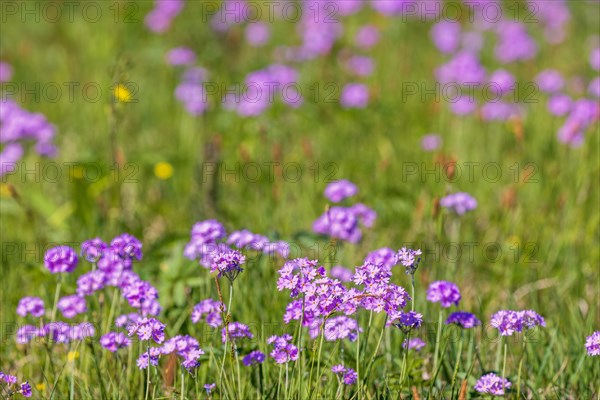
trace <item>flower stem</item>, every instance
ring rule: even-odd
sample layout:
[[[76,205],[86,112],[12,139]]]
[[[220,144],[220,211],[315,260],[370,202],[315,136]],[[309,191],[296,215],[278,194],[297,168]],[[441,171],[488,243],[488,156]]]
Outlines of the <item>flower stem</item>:
[[[438,364],[438,360],[439,346],[441,341],[442,325],[442,311],[441,308],[439,312],[438,323],[436,339],[436,342],[434,355],[433,372],[437,371]]]
[[[502,382],[503,392],[504,392],[506,388],[505,389],[504,383],[506,368],[507,350],[507,343],[505,340],[504,345],[503,366],[502,369]]]
[[[459,346],[458,353],[454,370],[451,386],[451,394],[453,395],[458,370],[460,361],[461,360],[463,344],[463,337],[462,332],[461,330],[461,335],[459,341]]]
[[[526,345],[527,339],[526,341],[526,337],[524,334],[523,341],[523,353],[522,353],[518,368],[517,392],[517,397],[515,398],[519,399],[520,398],[521,380],[521,372],[524,359],[526,355]]]
[[[51,316],[51,321],[49,322],[54,322],[56,316],[57,308],[57,304],[59,299],[61,287],[62,285],[62,278],[60,274],[59,273],[58,280],[55,292],[54,303]]]
[[[146,389],[145,396],[145,400],[149,399],[148,398],[150,382],[150,346],[148,346],[147,353],[148,360],[147,373]]]

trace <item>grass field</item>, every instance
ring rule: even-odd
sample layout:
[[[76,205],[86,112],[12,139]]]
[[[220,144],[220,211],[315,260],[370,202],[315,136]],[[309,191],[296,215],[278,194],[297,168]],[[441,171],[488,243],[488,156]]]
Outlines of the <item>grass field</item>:
[[[585,339],[600,328],[600,169],[599,102],[587,87],[599,74],[590,64],[590,52],[600,46],[600,3],[592,1],[551,2],[565,12],[543,4],[528,10],[524,1],[501,2],[502,20],[471,22],[468,17],[482,12],[461,2],[413,2],[415,7],[459,5],[462,32],[480,32],[483,46],[475,52],[487,79],[496,69],[508,70],[519,82],[503,99],[521,110],[501,120],[487,120],[480,111],[462,116],[453,111],[449,93],[436,79],[436,71],[459,51],[441,52],[432,41],[432,26],[449,18],[441,13],[426,20],[406,12],[389,15],[364,2],[361,9],[346,17],[344,2],[325,2],[317,19],[310,2],[303,3],[304,22],[268,17],[266,2],[240,2],[239,7],[261,6],[270,37],[263,47],[250,46],[245,39],[246,20],[218,32],[210,21],[219,2],[187,1],[166,32],[153,32],[144,22],[155,2],[102,1],[76,3],[71,20],[63,2],[3,1],[1,11],[0,60],[12,65],[13,75],[2,83],[2,93],[26,110],[43,114],[56,128],[56,157],[40,157],[31,145],[0,179],[1,290],[0,371],[31,383],[33,399],[221,398],[226,399],[488,398],[473,388],[480,376],[492,371],[512,382],[505,398],[560,399],[599,399],[600,358],[586,353]],[[282,322],[291,292],[277,289],[278,272],[287,259],[246,249],[244,270],[233,283],[213,273],[183,255],[194,222],[216,218],[228,232],[244,229],[290,243],[289,260],[302,257],[316,260],[328,270],[339,264],[354,271],[370,252],[385,247],[422,249],[422,260],[415,274],[414,299],[405,306],[422,314],[422,326],[407,333],[393,326],[384,327],[389,315],[360,308],[352,315],[362,330],[356,340],[326,341],[322,334],[313,339],[297,320]],[[88,310],[69,320],[56,310],[56,287],[60,281],[60,296],[75,294],[78,277],[93,267],[82,259],[73,273],[53,274],[44,265],[44,253],[54,246],[67,245],[79,252],[83,241],[98,237],[107,243],[125,231],[143,242],[143,259],[133,262],[133,270],[158,290],[166,339],[185,334],[196,338],[202,351],[199,367],[186,371],[174,353],[161,355],[158,365],[140,370],[135,361],[147,351],[147,343],[132,336],[132,345],[112,354],[98,343],[104,333],[128,330],[112,326],[117,315],[136,312],[116,287],[107,287],[85,298]],[[233,85],[253,81],[246,75],[276,63],[294,67],[304,103],[296,107],[277,99],[256,116],[244,116],[220,103],[222,94],[244,94]],[[360,191],[341,205],[364,203],[378,214],[373,227],[362,227],[362,239],[357,244],[313,232],[313,222],[333,204],[322,194],[327,185],[342,178],[354,182]],[[559,141],[557,134],[569,116],[558,117],[546,109],[550,95],[538,87],[536,77],[545,69],[559,70],[567,83],[560,92],[597,105],[578,147]],[[166,53],[179,45],[194,49],[197,66],[206,69],[201,83],[208,106],[200,115],[191,115],[174,94],[188,67],[168,65]],[[223,324],[235,321],[248,325],[254,338],[236,340],[236,357],[221,340],[221,329],[190,321],[194,306],[202,300],[221,296],[229,308]],[[39,325],[56,321],[93,323],[93,337],[62,344],[38,337],[25,344],[17,344],[17,330],[25,324]],[[537,51],[519,60],[503,63],[495,52],[503,32],[502,21],[518,21],[537,45]],[[546,326],[503,337],[490,323],[492,314],[502,310],[533,310],[544,317]],[[451,281],[461,289],[461,304],[448,309],[426,299],[429,285],[438,280]],[[267,338],[288,333],[300,349],[297,361],[275,363]],[[441,198],[455,192],[467,192],[477,200],[477,208],[462,215],[440,206]],[[368,106],[349,108],[340,99],[346,83],[364,83],[368,89]],[[328,51],[289,61],[285,48],[309,47],[331,33],[337,32]],[[483,323],[471,330],[437,323],[458,309],[474,313]],[[41,318],[19,316],[14,312],[24,295],[42,298],[46,311]],[[354,36],[367,23],[379,29],[379,42],[369,49],[355,45]],[[344,65],[351,55],[370,56],[374,72],[359,77]],[[411,278],[398,263],[390,280],[411,294]],[[330,369],[339,363],[359,374],[354,384],[345,384]],[[563,40],[549,40],[547,30],[566,13]],[[267,355],[263,364],[245,367],[242,358],[255,349]],[[422,148],[423,135],[438,133],[443,143],[432,152]],[[424,349],[404,351],[401,343],[409,336],[423,339]],[[8,397],[15,388],[0,383],[1,396]],[[479,107],[486,103],[479,88],[474,93]],[[325,12],[333,12],[335,22],[323,22]],[[523,39],[517,39],[507,47],[516,49]],[[217,383],[209,395],[203,385]],[[11,141],[2,134],[2,150]],[[303,42],[302,33],[317,32]],[[60,19],[48,3],[62,11]],[[470,68],[455,73],[462,79]]]

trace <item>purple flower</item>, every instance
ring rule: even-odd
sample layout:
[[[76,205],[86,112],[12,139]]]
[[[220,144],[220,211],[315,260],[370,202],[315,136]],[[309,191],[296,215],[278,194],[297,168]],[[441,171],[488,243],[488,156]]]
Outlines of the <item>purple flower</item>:
[[[427,300],[431,302],[439,302],[442,307],[447,308],[453,304],[458,306],[459,302],[461,299],[461,295],[458,287],[453,283],[445,281],[436,281],[431,283],[428,289],[427,294]]]
[[[440,201],[440,205],[445,208],[451,209],[459,215],[462,215],[468,211],[474,210],[477,206],[477,201],[471,196],[467,193],[463,192],[457,192],[459,193],[450,194],[444,197]]]
[[[561,90],[564,86],[564,80],[562,76],[557,70],[548,69],[541,72],[536,76],[535,80],[539,88],[542,92],[551,93],[555,93]]]
[[[352,280],[353,272],[350,270],[342,266],[336,265],[338,266],[333,266],[331,269],[331,277],[338,279],[342,282],[349,282]]]
[[[205,245],[214,245],[219,240],[226,236],[226,231],[222,224],[215,220],[207,220],[205,221],[199,222],[193,225],[191,232],[191,240],[186,246],[184,253],[185,256],[191,259],[196,259],[202,256],[210,246]]]
[[[317,233],[326,235],[353,243],[358,243],[363,236],[358,224],[358,219],[356,215],[350,208],[338,207],[331,207],[313,223],[313,230]]]
[[[44,304],[43,300],[37,297],[25,297],[20,300],[16,311],[19,316],[25,317],[29,312],[33,316],[38,318],[44,315],[45,310],[44,308]]]
[[[17,377],[13,375],[5,374],[0,372],[0,378],[6,382],[9,385],[15,384],[17,381]]]
[[[353,212],[356,217],[360,222],[364,226],[369,228],[372,227],[377,217],[377,213],[372,209],[365,205],[361,203],[357,203],[350,207],[350,211]]]
[[[588,355],[593,356],[600,356],[600,331],[595,331],[593,334],[586,338],[585,346],[587,351]]]
[[[426,151],[434,151],[438,149],[441,145],[442,141],[441,137],[437,134],[429,134],[422,137],[421,144],[422,149]]]
[[[481,325],[481,321],[474,315],[468,312],[461,311],[457,311],[450,314],[445,322],[447,324],[455,324],[461,327],[466,329]]]
[[[32,396],[32,390],[30,385],[27,381],[23,383],[21,383],[20,388],[20,392],[24,397],[28,398]]]
[[[109,246],[99,238],[95,238],[86,241],[82,243],[81,248],[81,256],[89,262],[93,263],[99,260],[102,255],[103,251]]]
[[[600,77],[596,77],[595,79],[591,81],[589,85],[588,90],[589,95],[598,98],[600,98]]]
[[[593,49],[590,54],[590,57],[589,61],[592,68],[597,71],[600,71],[600,47]]]
[[[475,99],[467,96],[459,96],[455,101],[451,102],[450,106],[450,110],[456,115],[461,116],[472,114],[476,110],[477,106]]]
[[[97,291],[102,289],[105,285],[106,279],[105,274],[99,270],[88,272],[80,276],[77,281],[77,294],[80,296],[84,296],[91,295]]]
[[[331,369],[332,372],[336,374],[343,374],[346,370],[346,368],[341,364],[337,364],[339,365],[334,365]]]
[[[123,282],[121,285],[122,295],[128,302],[131,307],[138,308],[147,313],[156,314],[152,312],[149,312],[158,296],[158,291],[148,282],[142,280],[138,277],[128,282]]]
[[[355,38],[355,42],[358,47],[365,49],[369,49],[376,45],[379,40],[379,31],[377,27],[370,25],[365,25],[360,28],[356,34]]]
[[[407,342],[406,338],[403,342],[402,347],[405,349],[414,349],[415,351],[419,351],[425,346],[425,342],[422,339],[418,338],[410,338]]]
[[[348,180],[343,179],[329,183],[325,189],[324,194],[326,198],[335,203],[338,203],[346,198],[351,197],[357,194],[358,190],[357,186]]]
[[[352,369],[348,368],[343,378],[343,383],[346,385],[351,385],[355,383],[358,378],[358,376],[356,372]]]
[[[461,51],[454,56],[451,60],[437,69],[435,73],[437,79],[440,83],[445,84],[474,85],[483,84],[485,80],[486,74],[485,68],[481,64],[478,58],[475,54],[465,51]]]
[[[122,348],[129,347],[131,343],[130,339],[124,334],[120,332],[110,332],[100,337],[100,342],[101,346],[108,350],[112,352],[116,352],[118,350]]]
[[[218,301],[211,299],[206,299],[195,305],[192,311],[191,318],[192,322],[196,323],[200,322],[206,313],[205,321],[210,327],[216,328],[222,325],[222,321],[221,312],[225,312],[226,308],[224,304]]]
[[[196,60],[196,56],[195,52],[191,49],[187,47],[178,47],[170,50],[166,55],[167,61],[171,66],[189,65],[193,64]]]
[[[291,343],[292,336],[288,334],[285,334],[281,336],[272,336],[266,340],[268,344],[272,344],[274,348],[270,355],[274,359],[276,363],[281,364],[297,360],[298,356],[298,348]]]
[[[571,108],[573,103],[571,99],[568,95],[561,94],[556,94],[549,98],[547,105],[548,111],[552,114],[556,116],[561,117],[565,115],[569,112]]]
[[[371,75],[374,69],[374,63],[372,58],[363,56],[352,56],[345,62],[345,66],[349,71],[358,76],[362,77],[366,77]]]
[[[229,340],[233,340],[246,338],[250,338],[250,339],[254,337],[247,325],[239,322],[232,322],[227,326],[222,329],[222,341],[224,344],[227,340],[227,334],[229,334]]]
[[[29,325],[23,325],[17,330],[16,337],[16,342],[19,344],[27,344],[33,339],[37,337],[41,337],[45,336],[45,331],[35,326]]]
[[[505,70],[501,69],[493,72],[489,79],[489,87],[491,92],[499,96],[503,96],[513,89],[515,82],[516,82],[514,76],[509,72]]]
[[[151,12],[145,16],[145,25],[152,31],[156,33],[161,33],[165,32],[170,28],[172,21],[182,10],[184,6],[184,2],[181,0],[155,0],[155,5]]]
[[[415,250],[404,247],[397,252],[396,257],[396,263],[400,263],[402,265],[406,268],[406,273],[410,275],[414,274],[418,268],[421,258],[422,253],[420,249]]]
[[[506,121],[520,114],[520,108],[515,104],[510,103],[502,101],[498,101],[494,102],[488,102],[484,104],[481,108],[481,116],[484,121]]]
[[[200,348],[197,340],[189,335],[177,335],[164,343],[161,349],[161,354],[169,354],[176,352],[183,360],[181,365],[189,371],[190,371],[196,368],[200,365],[200,358],[205,352]]]
[[[390,248],[385,247],[374,251],[370,252],[367,256],[364,261],[365,264],[369,263],[372,264],[385,267],[385,268],[390,269],[397,263],[397,254]]]
[[[140,261],[142,257],[142,243],[138,239],[131,235],[126,233],[123,233],[112,240],[110,244],[111,248],[115,249],[121,258],[131,260],[135,259]]]
[[[461,39],[461,26],[458,22],[442,21],[434,25],[431,31],[431,37],[436,47],[443,53],[453,53],[459,46]]]
[[[391,313],[389,321],[388,319],[387,325],[393,325],[395,326],[405,333],[409,332],[420,327],[423,319],[422,314],[412,311],[407,312],[401,312]]]
[[[258,47],[262,46],[267,43],[270,35],[270,31],[268,26],[260,21],[255,23],[251,23],[246,26],[245,35],[246,40],[251,46]]]
[[[57,307],[61,312],[65,318],[72,318],[79,314],[85,313],[87,310],[87,306],[86,302],[84,298],[77,295],[69,295],[61,298],[57,303]]]
[[[567,119],[563,125],[559,130],[557,134],[559,141],[570,145],[573,147],[577,147],[581,146],[584,140],[584,135],[585,131],[592,123],[600,118],[600,104],[594,100],[580,99],[573,104],[571,111]]]
[[[485,394],[490,394],[496,396],[503,396],[505,393],[505,389],[510,389],[511,383],[507,379],[500,377],[493,373],[489,373],[482,376],[475,384],[474,388],[477,392]]]
[[[344,316],[337,316],[326,320],[324,328],[324,336],[327,341],[334,341],[348,338],[351,342],[356,340],[358,332],[363,330],[358,325],[357,321],[351,318]]]
[[[6,62],[0,62],[0,83],[5,82],[7,82],[11,80],[13,72],[12,66]]]
[[[204,387],[206,391],[207,395],[210,395],[212,391],[216,388],[216,383],[212,383],[210,384],[205,384]]]
[[[218,277],[226,276],[232,283],[242,270],[241,265],[245,263],[246,258],[238,251],[233,250],[228,252],[218,253],[214,258],[209,272],[218,272]]]
[[[139,369],[147,369],[149,365],[158,366],[159,358],[162,352],[160,347],[150,347],[147,351],[141,354],[136,363]]]
[[[256,350],[255,350],[245,356],[242,361],[245,366],[249,366],[263,363],[265,360],[265,354],[260,351]]]
[[[131,323],[128,327],[128,336],[132,336],[136,333],[140,340],[147,341],[151,339],[155,342],[159,344],[164,341],[164,333],[165,325],[161,323],[161,322],[154,318],[141,318],[136,322]]]
[[[343,87],[340,99],[341,104],[343,108],[364,108],[367,106],[369,97],[368,89],[366,85],[359,83],[349,83]]]
[[[206,78],[207,74],[204,69],[197,67],[190,67],[185,73],[181,83],[175,88],[175,96],[177,100],[184,104],[185,109],[190,115],[195,116],[202,115],[208,108],[209,104],[203,84],[203,80]]]
[[[528,60],[534,57],[537,52],[537,46],[535,42],[528,34],[524,24],[514,21],[505,20],[496,25],[496,32],[498,36],[498,40],[495,50],[495,57],[502,63],[509,63],[521,60]]]
[[[507,310],[501,310],[492,315],[490,325],[498,329],[502,336],[510,336],[515,332],[520,332],[524,329],[531,329],[537,326],[545,327],[546,326],[544,318],[532,310],[517,311]]]
[[[72,272],[76,267],[78,262],[78,258],[75,250],[67,246],[60,246],[49,249],[44,256],[44,263],[46,267],[51,273]]]

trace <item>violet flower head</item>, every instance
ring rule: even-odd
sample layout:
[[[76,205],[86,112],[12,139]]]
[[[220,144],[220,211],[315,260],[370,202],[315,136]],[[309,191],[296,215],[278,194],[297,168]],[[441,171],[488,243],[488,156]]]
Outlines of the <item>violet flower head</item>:
[[[24,397],[28,398],[32,396],[32,389],[29,383],[30,382],[25,381],[27,382],[21,383],[20,387],[20,391],[19,391]]]
[[[191,371],[199,366],[200,366],[200,358],[205,352],[200,348],[197,340],[189,335],[177,335],[164,343],[161,349],[161,354],[170,354],[177,351],[177,355],[183,359],[181,365],[189,371]]]
[[[477,326],[481,325],[481,322],[475,315],[468,312],[461,311],[457,311],[450,314],[444,324],[455,324],[465,329],[473,328]]]
[[[422,137],[421,144],[422,149],[426,151],[435,151],[441,146],[442,142],[441,136],[437,134],[429,134]]]
[[[206,245],[216,244],[218,240],[222,239],[226,236],[226,232],[224,226],[216,220],[207,220],[195,223],[191,230],[191,237],[190,242],[185,246],[184,255],[192,260],[201,257],[206,251]]]
[[[355,42],[357,46],[363,49],[370,49],[378,43],[379,39],[379,31],[377,27],[370,25],[365,25],[360,28],[356,34],[355,38]]]
[[[490,323],[493,327],[497,328],[502,336],[511,336],[516,332],[520,332],[526,329],[532,329],[538,326],[546,327],[545,319],[534,311],[530,310],[517,311],[509,310],[501,310],[492,315]]]
[[[47,251],[44,257],[44,266],[52,273],[60,273],[65,272],[70,273],[76,268],[78,261],[77,253],[70,247],[62,245],[64,246],[53,247]]]
[[[99,238],[93,238],[95,239],[90,239],[83,242],[81,246],[81,256],[89,262],[93,263],[99,260],[102,255],[104,250],[109,246]]]
[[[245,31],[245,38],[247,43],[255,47],[259,47],[265,45],[269,39],[270,33],[269,27],[265,23],[261,22],[255,22],[247,25]]]
[[[502,396],[506,393],[504,392],[511,387],[511,383],[506,379],[499,376],[493,373],[489,373],[479,378],[474,387],[477,392],[484,394],[489,394],[495,396]]]
[[[43,300],[37,297],[23,297],[19,302],[18,306],[16,311],[19,316],[25,317],[28,313],[35,317],[39,317],[43,316],[45,312]]]
[[[349,83],[344,86],[341,93],[340,102],[343,108],[364,108],[368,105],[369,95],[368,89],[366,85],[361,83]]]
[[[331,267],[331,271],[330,274],[332,278],[338,279],[342,282],[349,282],[352,280],[353,272],[350,270],[342,266],[338,265]]]
[[[128,233],[124,233],[111,240],[110,247],[117,250],[117,252],[121,258],[131,260],[135,259],[140,261],[142,257],[142,243],[138,239]]]
[[[161,33],[165,32],[170,28],[172,21],[182,10],[184,6],[184,2],[181,0],[155,0],[154,7],[150,13],[145,16],[145,25],[152,31],[156,33]]]
[[[167,53],[166,57],[168,64],[174,66],[189,65],[193,64],[196,60],[196,55],[194,51],[188,47],[177,47],[172,49]]]
[[[600,71],[600,47],[596,47],[598,48],[593,49],[590,54],[590,60],[589,58],[590,65],[594,70],[599,71]]]
[[[451,307],[454,303],[457,307],[461,299],[461,295],[458,286],[451,282],[445,281],[436,281],[431,283],[427,291],[427,300],[431,302],[439,302],[442,307],[446,308]]]
[[[0,83],[5,82],[7,82],[11,80],[13,74],[13,70],[11,65],[6,62],[0,61]]]
[[[292,344],[292,336],[288,334],[285,334],[281,336],[272,336],[266,340],[268,344],[272,344],[274,348],[270,355],[274,359],[277,364],[283,364],[288,362],[297,360],[298,356],[298,348]]]
[[[365,264],[370,263],[376,265],[382,266],[390,270],[398,261],[396,252],[390,248],[384,247],[371,252],[367,256],[364,261]]]
[[[87,311],[87,306],[86,302],[84,298],[77,295],[72,295],[63,297],[59,300],[56,307],[60,310],[64,317],[69,319],[74,317]]]
[[[352,342],[357,339],[358,332],[362,331],[356,320],[342,315],[328,319],[325,323],[324,330],[324,336],[327,341],[333,341],[347,339]]]
[[[442,20],[434,25],[433,26],[431,32],[431,37],[438,50],[447,54],[452,53],[458,49],[461,41],[461,25],[456,22]]]
[[[210,327],[216,328],[222,325],[222,321],[221,312],[225,312],[226,308],[224,304],[218,301],[211,299],[206,299],[195,305],[192,311],[191,317],[192,323],[199,323],[205,315],[205,321]]]
[[[542,71],[536,76],[535,80],[539,88],[542,92],[551,93],[555,93],[560,91],[564,86],[564,79],[561,74],[557,71],[552,69],[547,69]]]
[[[375,222],[377,218],[377,213],[372,209],[362,203],[358,203],[351,206],[350,210],[356,217],[363,226],[368,228],[372,227]]]
[[[140,340],[147,341],[151,339],[155,342],[159,344],[163,342],[165,338],[164,333],[165,325],[156,319],[154,318],[141,318],[136,322],[131,323],[128,327],[128,336],[132,336],[136,333]]]
[[[537,45],[534,40],[530,37],[526,29],[525,25],[519,22],[506,20],[500,22],[495,26],[498,39],[495,51],[496,58],[502,63],[509,63],[522,60],[528,60],[534,57],[537,53]]]
[[[256,350],[255,350],[245,356],[242,361],[245,366],[250,366],[260,364],[264,362],[266,357],[265,354],[260,351]]]
[[[358,189],[356,185],[348,180],[343,179],[341,180],[335,181],[328,184],[324,191],[324,194],[327,199],[335,203],[338,203],[346,198],[354,196],[358,193]]]
[[[418,268],[421,258],[422,253],[420,249],[415,250],[404,247],[397,251],[399,252],[396,255],[396,263],[400,263],[402,265],[406,268],[406,274],[410,275],[414,275],[414,274]]]
[[[547,106],[548,111],[555,116],[560,117],[565,116],[571,109],[573,102],[571,98],[567,95],[561,94],[556,94],[551,97],[548,101]]]
[[[591,81],[588,87],[588,94],[593,97],[600,98],[600,77],[596,77],[595,79]]]
[[[159,359],[162,353],[161,347],[150,347],[148,350],[141,354],[136,363],[140,370],[147,369],[150,365],[154,366],[158,366]]]
[[[370,76],[373,72],[374,68],[374,63],[372,58],[363,56],[351,56],[345,63],[345,67],[351,72],[357,76],[364,77]]]
[[[254,336],[250,331],[249,327],[243,323],[237,322],[232,322],[227,326],[222,329],[222,342],[225,343],[229,333],[229,340],[233,340],[247,338],[252,339]]]
[[[106,349],[112,352],[115,352],[122,348],[125,348],[131,346],[131,341],[124,333],[118,332],[109,332],[101,337],[99,341],[101,346]]]
[[[516,81],[513,75],[509,72],[503,69],[500,69],[493,72],[489,79],[489,86],[491,92],[498,96],[502,96],[508,94],[512,90],[514,86]]]
[[[230,251],[216,254],[213,260],[210,271],[213,272],[218,272],[218,277],[226,276],[232,283],[235,280],[239,273],[243,271],[241,265],[245,263],[246,258],[239,251],[234,250]]]
[[[216,388],[216,383],[212,383],[210,384],[206,384],[205,383],[204,388],[206,391],[207,395],[210,395],[212,391]]]
[[[408,349],[409,350],[413,349],[416,351],[420,351],[425,345],[425,343],[422,339],[418,338],[411,338],[408,340],[404,339],[402,346],[404,349]]]
[[[474,210],[477,206],[477,201],[472,196],[465,192],[459,192],[457,193],[450,194],[444,197],[440,201],[440,205],[445,208],[449,209],[455,212],[456,214],[461,215],[465,214],[468,211]]]
[[[586,340],[585,344],[586,350],[589,356],[600,356],[600,331],[595,331],[593,334],[586,338]]]
[[[418,328],[421,326],[423,319],[422,314],[412,311],[407,312],[399,312],[392,314],[387,324],[388,326],[392,325],[400,329],[404,333],[406,334],[413,330]]]

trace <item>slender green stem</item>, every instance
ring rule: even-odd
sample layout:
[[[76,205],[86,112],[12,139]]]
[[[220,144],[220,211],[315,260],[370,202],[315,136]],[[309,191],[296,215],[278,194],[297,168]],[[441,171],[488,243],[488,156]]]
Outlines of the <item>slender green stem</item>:
[[[442,324],[443,313],[441,309],[440,309],[439,313],[437,331],[435,349],[434,356],[433,371],[437,371],[438,361],[438,357],[440,342],[441,342]]]
[[[55,292],[54,303],[51,316],[51,321],[49,322],[54,322],[55,320],[57,309],[57,304],[59,299],[61,287],[62,285],[62,277],[59,273],[58,278],[58,280]]]
[[[147,400],[148,399],[150,382],[150,346],[148,346],[147,353],[148,360],[147,372],[146,389],[145,396],[145,400]]]
[[[184,385],[185,379],[185,373],[184,375],[183,367],[181,367],[181,382],[180,399],[183,400],[184,398],[184,391],[185,383]]]
[[[457,358],[452,379],[451,388],[451,393],[453,396],[455,384],[459,366],[462,354],[463,342],[463,333],[461,330],[461,333],[459,341],[459,346]]]
[[[357,331],[357,344],[356,348],[357,352],[356,361],[357,384],[357,388],[358,398],[360,399],[361,394],[361,390],[360,369],[360,333],[358,329]],[[369,325],[370,327],[370,322]]]
[[[403,357],[401,373],[400,387],[401,389],[402,390],[406,376],[407,356],[407,354],[409,350],[410,334],[410,330],[406,335],[405,341],[406,345],[406,347],[402,346],[403,350]]]
[[[526,341],[526,337],[524,334],[523,341],[523,346],[522,350],[523,352],[520,359],[518,369],[517,392],[517,399],[520,399],[521,381],[521,373],[523,362],[526,356],[526,345],[527,339]]]
[[[502,379],[503,391],[505,391],[504,382],[504,380],[506,376],[506,368],[507,350],[507,344],[505,340],[504,345],[503,366],[502,369]]]
[[[382,340],[383,334],[386,329],[387,319],[388,321],[387,313],[386,316],[376,347],[370,360],[368,365],[367,366],[366,373],[364,379],[365,383],[368,378],[369,378],[372,366],[376,357],[379,348]]]
[[[411,311],[414,311],[415,309],[415,281],[414,274],[415,273],[411,274],[411,299],[412,297],[411,306]]]

